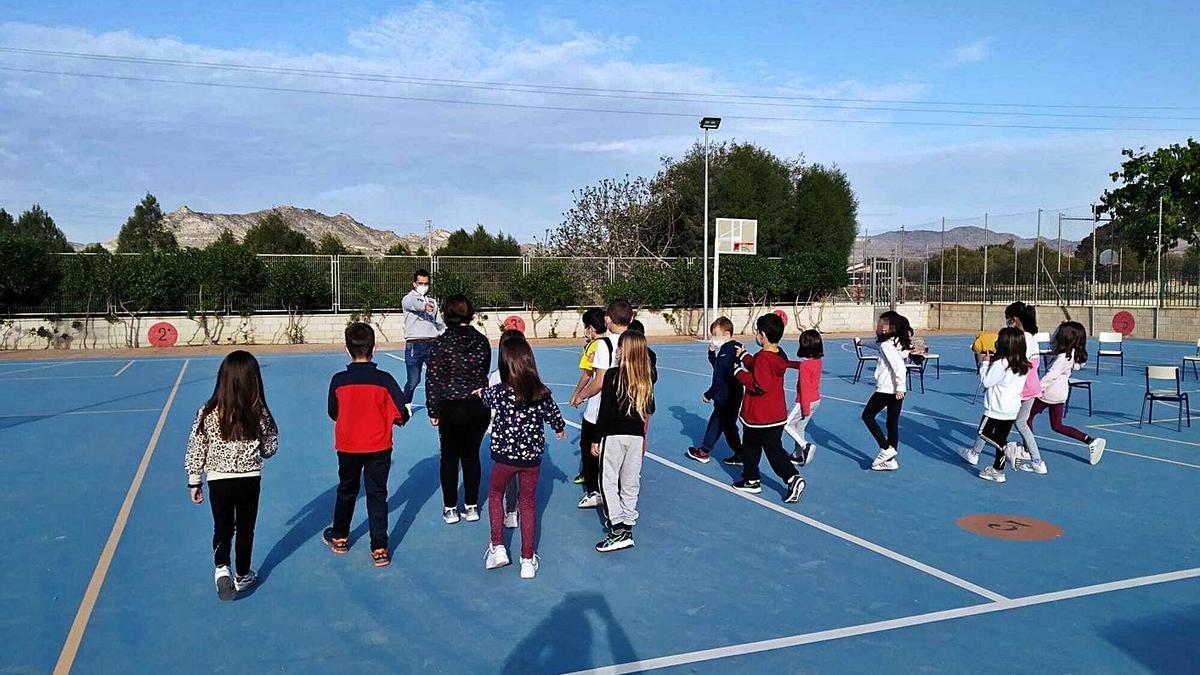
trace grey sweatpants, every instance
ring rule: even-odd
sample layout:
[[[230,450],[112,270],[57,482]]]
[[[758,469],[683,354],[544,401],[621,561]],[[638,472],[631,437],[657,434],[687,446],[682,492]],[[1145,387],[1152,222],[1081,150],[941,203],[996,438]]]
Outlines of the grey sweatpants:
[[[601,471],[600,484],[611,529],[620,526],[632,528],[638,519],[637,504],[640,488],[640,477],[643,458],[643,437],[628,435],[607,436],[601,440],[599,458]]]

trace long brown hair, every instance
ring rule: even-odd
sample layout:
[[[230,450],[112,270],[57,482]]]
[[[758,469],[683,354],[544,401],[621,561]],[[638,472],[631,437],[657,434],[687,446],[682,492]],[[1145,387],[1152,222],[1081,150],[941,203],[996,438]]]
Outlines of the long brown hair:
[[[267,405],[259,364],[253,355],[243,350],[237,350],[227,355],[220,365],[213,394],[204,406],[199,428],[201,434],[208,415],[216,411],[218,415],[218,423],[222,439],[228,442],[258,440],[263,433],[260,426],[262,417],[266,417],[269,430],[276,431],[276,423]]]
[[[499,347],[499,370],[502,383],[509,385],[513,390],[516,401],[519,406],[527,406],[536,404],[550,397],[552,393],[541,380],[532,348],[524,337],[513,336],[506,340],[502,340]]]
[[[1012,327],[1007,327],[999,330],[995,352],[995,360],[1007,360],[1007,367],[1015,373],[1021,375],[1026,375],[1032,366],[1026,356],[1026,343],[1023,330]]]
[[[635,413],[643,419],[647,419],[653,397],[653,383],[651,373],[651,366],[646,339],[643,334],[635,331],[627,331],[619,338],[619,376],[618,395],[626,401],[626,413]]]

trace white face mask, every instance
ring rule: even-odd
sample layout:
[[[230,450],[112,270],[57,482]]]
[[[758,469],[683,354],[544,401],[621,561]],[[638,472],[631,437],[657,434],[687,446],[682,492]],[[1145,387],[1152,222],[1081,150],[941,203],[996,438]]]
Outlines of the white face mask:
[[[415,288],[416,292],[421,295],[426,295],[429,291],[429,285],[417,285]]]
[[[717,336],[712,338],[711,338],[710,342],[714,347],[719,349],[724,343],[728,342],[729,338]]]

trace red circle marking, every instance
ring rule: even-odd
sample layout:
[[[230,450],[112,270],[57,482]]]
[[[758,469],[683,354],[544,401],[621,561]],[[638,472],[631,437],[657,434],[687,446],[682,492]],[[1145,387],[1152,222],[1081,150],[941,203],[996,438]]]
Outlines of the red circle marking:
[[[978,535],[995,538],[1018,541],[1043,541],[1057,538],[1063,535],[1062,528],[1050,522],[1019,515],[999,514],[975,514],[961,517],[957,521],[958,527]]]
[[[517,315],[511,315],[504,320],[503,325],[504,330],[517,330],[524,333],[526,329],[526,324],[523,318]]]
[[[152,325],[149,330],[147,336],[149,342],[152,346],[161,348],[172,347],[176,344],[178,337],[177,329],[170,322],[159,322]]]
[[[1133,315],[1127,311],[1120,311],[1114,315],[1112,322],[1113,329],[1125,336],[1129,336],[1134,332],[1136,324]]]
[[[781,309],[776,309],[773,313],[778,316],[779,316],[783,323],[785,328],[788,324],[789,319],[787,313],[787,312]]]

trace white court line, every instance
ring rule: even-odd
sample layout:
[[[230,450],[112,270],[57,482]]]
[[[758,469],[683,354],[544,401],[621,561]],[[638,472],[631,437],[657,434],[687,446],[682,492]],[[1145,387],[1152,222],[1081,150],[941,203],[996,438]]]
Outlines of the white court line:
[[[125,528],[135,500],[141,486],[177,393],[181,385],[190,361],[184,360],[173,386],[162,409],[155,427],[117,515],[107,540],[102,550],[65,640],[54,669],[54,675],[65,675],[70,672],[117,547]]]
[[[1200,567],[1173,572],[1140,577],[958,608],[773,639],[744,643],[577,671],[567,675],[616,675],[702,662],[770,651],[957,619],[1080,598],[1089,596],[1200,577]]]
[[[154,412],[160,412],[159,408],[145,408],[141,409],[92,410],[71,411],[56,413],[50,413],[0,414],[0,418],[41,417],[51,417],[77,415],[112,414]]]
[[[51,364],[34,367],[25,368],[0,372],[0,379],[7,379],[8,375],[47,369],[62,365],[62,363],[55,363]],[[25,378],[12,378],[15,379],[27,379]]]
[[[1103,427],[1106,432],[1145,438],[1159,441],[1191,446],[1200,447],[1200,443],[1175,439],[1169,439],[1136,432],[1125,431],[1113,428]],[[1089,428],[1096,428],[1098,425],[1089,425]]]
[[[1106,448],[1105,453],[1113,453],[1192,468],[1200,469],[1200,465],[1187,463],[1163,458],[1110,448]],[[978,423],[966,421],[949,417],[905,410],[902,415],[911,415],[947,421],[974,428],[978,428]],[[1167,439],[1111,429],[1105,429],[1109,432],[1140,436],[1156,440],[1160,440],[1191,445],[1200,445],[1196,443]],[[1078,445],[1077,441],[1069,441],[1057,438],[1038,435],[1035,434],[1035,438],[1043,441],[1070,446]],[[855,404],[861,407],[865,406],[863,402],[832,396],[822,395],[822,399],[828,399]],[[1095,425],[1089,425],[1090,429]]]
[[[32,376],[10,377],[0,377],[0,382],[9,381],[41,381],[52,380],[56,381],[61,380],[94,379],[111,379],[112,375],[76,375],[74,376]]]
[[[127,363],[115,373],[114,373],[113,377],[118,377],[131,367],[135,362],[131,360]]]
[[[647,452],[645,457],[684,474],[767,508],[848,542],[878,554],[993,601],[1006,600],[1004,596],[894,551],[755,495],[741,492],[729,485],[676,463],[653,453]]]
[[[402,357],[398,356],[393,353],[389,352],[386,352],[383,354],[389,357],[406,363],[406,360]]]

